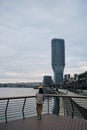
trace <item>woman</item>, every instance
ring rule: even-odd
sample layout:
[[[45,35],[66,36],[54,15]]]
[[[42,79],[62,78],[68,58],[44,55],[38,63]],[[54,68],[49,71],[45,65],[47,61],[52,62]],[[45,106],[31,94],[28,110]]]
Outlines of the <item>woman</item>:
[[[39,91],[36,95],[36,107],[38,119],[41,119],[42,111],[44,101],[44,97],[43,93],[44,95],[43,87],[41,86],[39,86]]]

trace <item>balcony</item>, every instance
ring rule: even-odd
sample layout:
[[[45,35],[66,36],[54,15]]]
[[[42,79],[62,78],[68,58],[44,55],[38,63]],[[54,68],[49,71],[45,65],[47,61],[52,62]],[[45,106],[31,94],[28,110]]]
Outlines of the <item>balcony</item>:
[[[4,98],[0,98],[0,130],[30,130],[28,129],[33,130],[87,130],[87,97],[85,96],[65,96],[54,94],[45,94],[45,99],[43,107],[42,119],[40,120],[37,119],[36,106],[35,100],[35,96],[17,97]]]

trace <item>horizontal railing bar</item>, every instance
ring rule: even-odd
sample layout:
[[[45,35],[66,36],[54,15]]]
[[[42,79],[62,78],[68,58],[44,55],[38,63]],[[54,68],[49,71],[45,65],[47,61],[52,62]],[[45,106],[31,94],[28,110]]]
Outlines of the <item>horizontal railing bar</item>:
[[[87,99],[87,96],[74,96],[64,95],[52,94],[44,94],[44,96],[49,97],[62,97],[75,98],[82,98]]]
[[[4,100],[13,99],[21,99],[26,97],[27,98],[35,98],[35,96],[20,96],[18,97],[4,97],[0,98],[0,100]]]
[[[36,115],[36,112],[30,111],[31,113],[28,115],[31,115],[35,113]],[[27,113],[29,112],[25,112],[25,114],[29,114]]]
[[[9,111],[10,107],[12,109],[16,109],[17,108],[21,109],[23,107],[19,105],[17,106],[13,105],[13,107],[11,103],[8,108]]]
[[[11,115],[19,114],[20,115],[21,114],[22,116],[22,112],[15,111],[13,114],[11,111],[10,115],[8,112],[7,116],[9,117]],[[8,114],[9,114],[9,115],[8,116]]]
[[[14,114],[15,113],[8,115],[8,119],[20,116],[22,117],[22,113],[16,113]]]
[[[19,106],[20,109],[22,106],[23,105],[17,104],[10,104],[8,108],[8,109],[11,108],[15,108]]]
[[[66,97],[70,98],[68,97],[73,98],[82,98],[87,99],[87,96],[74,96],[64,95],[52,94],[44,94],[45,97]],[[0,98],[0,100],[4,100],[13,99],[17,99],[30,98],[35,98],[35,96],[21,96],[17,97],[4,97]]]
[[[6,120],[5,119],[2,115],[0,119],[0,120],[4,120],[2,119]]]
[[[12,114],[14,110],[14,113],[16,111],[20,111],[20,109],[12,109],[8,109],[8,112],[12,112]],[[21,110],[22,110],[23,109],[21,109]]]
[[[16,102],[16,104],[20,102],[20,104],[23,103],[23,99],[22,101],[20,100],[16,100],[15,102],[13,98],[13,102],[11,99],[10,102],[11,103],[15,104]]]
[[[22,107],[22,104],[18,103],[20,104],[12,104],[10,103],[9,107],[14,107],[14,108],[18,106],[21,107]]]
[[[0,110],[4,110],[6,106],[7,105],[4,106],[0,105]]]
[[[31,109],[25,109],[24,112],[27,112],[28,113],[28,112],[36,112],[36,111],[33,111],[34,109],[32,110]],[[36,110],[36,109],[35,110]]]

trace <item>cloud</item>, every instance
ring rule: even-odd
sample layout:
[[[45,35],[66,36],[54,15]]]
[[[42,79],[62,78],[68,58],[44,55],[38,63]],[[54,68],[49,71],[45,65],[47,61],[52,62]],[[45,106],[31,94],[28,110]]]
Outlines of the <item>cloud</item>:
[[[28,0],[22,1],[24,0],[14,0],[16,1],[10,0],[1,0],[0,3],[0,57],[0,75],[1,81],[13,81],[26,81],[26,79],[30,81],[40,81],[42,80],[42,76],[46,74],[52,75],[51,60],[51,39],[55,37],[60,38],[64,38],[65,42],[65,58],[66,64],[65,69],[65,73],[79,73],[85,71],[87,58],[86,57],[87,53],[86,49],[87,47],[86,43],[87,39],[86,35],[87,33],[87,18],[85,12],[87,12],[86,4],[86,0],[80,1],[82,0],[66,0],[66,2],[63,0],[56,0],[52,1],[48,0],[40,1],[41,0],[36,1]]]

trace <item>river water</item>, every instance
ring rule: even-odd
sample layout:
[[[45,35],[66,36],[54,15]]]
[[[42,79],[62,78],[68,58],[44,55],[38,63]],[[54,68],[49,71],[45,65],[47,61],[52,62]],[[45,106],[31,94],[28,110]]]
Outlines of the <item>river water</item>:
[[[29,88],[0,88],[0,98],[3,97],[12,97],[25,96],[35,96],[38,90],[37,89]]]

